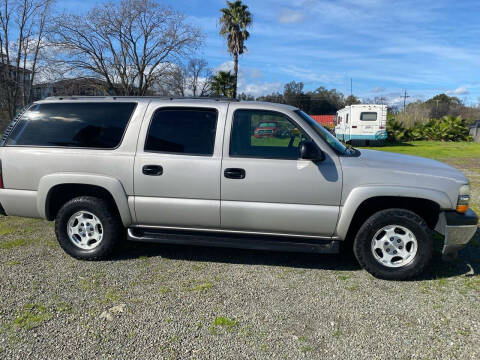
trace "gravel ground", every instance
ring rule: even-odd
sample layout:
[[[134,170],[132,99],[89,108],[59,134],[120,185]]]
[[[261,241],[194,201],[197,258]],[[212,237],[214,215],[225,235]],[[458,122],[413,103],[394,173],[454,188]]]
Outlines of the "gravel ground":
[[[326,359],[480,359],[480,235],[461,253],[458,262],[443,263],[437,254],[432,267],[423,279],[407,282],[390,282],[375,279],[360,268],[352,257],[173,246],[160,246],[152,244],[125,244],[112,261],[82,262],[69,257],[57,246],[51,222],[0,216],[0,359],[17,359],[109,358],[118,359]],[[475,169],[466,169],[475,175]]]

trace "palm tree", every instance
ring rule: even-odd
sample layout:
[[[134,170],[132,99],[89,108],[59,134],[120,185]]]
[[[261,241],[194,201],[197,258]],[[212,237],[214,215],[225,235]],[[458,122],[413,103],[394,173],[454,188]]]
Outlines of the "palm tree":
[[[241,0],[238,0],[233,2],[227,1],[227,8],[223,8],[220,10],[222,14],[220,21],[221,26],[220,35],[227,39],[227,44],[228,52],[234,57],[234,74],[235,80],[232,97],[236,99],[237,91],[238,67],[238,56],[242,54],[246,48],[244,43],[250,35],[246,28],[252,24],[252,18],[251,14],[248,10],[248,6],[243,4]]]
[[[213,94],[233,98],[233,95],[236,84],[236,77],[229,72],[231,71],[225,72],[227,71],[219,71],[216,75],[212,77],[210,83],[210,87],[213,93]]]

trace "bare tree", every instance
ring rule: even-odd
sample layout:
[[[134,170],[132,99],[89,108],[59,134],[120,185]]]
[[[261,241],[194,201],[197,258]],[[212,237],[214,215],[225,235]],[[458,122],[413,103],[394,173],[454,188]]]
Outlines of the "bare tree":
[[[177,96],[184,97],[188,95],[199,97],[208,96],[210,92],[211,79],[212,73],[206,60],[197,58],[190,58],[185,66],[182,64],[170,67],[170,71],[168,71],[158,83],[157,90],[160,94],[167,96]]]
[[[169,70],[156,85],[158,86],[157,92],[161,95],[168,96],[175,96],[184,97],[186,93],[188,85],[187,84],[187,79],[186,68],[183,66],[172,66]]]
[[[186,71],[188,78],[187,82],[189,88],[192,92],[193,96],[207,96],[210,91],[210,79],[212,75],[212,71],[208,66],[207,60],[197,58],[193,58],[189,60]]]
[[[203,37],[199,29],[187,23],[183,14],[161,5],[155,0],[124,0],[119,3],[110,2],[96,6],[84,16],[69,14],[63,14],[55,19],[55,34],[52,39],[56,46],[66,51],[65,62],[74,70],[83,70],[86,76],[93,76],[105,81],[108,92],[117,95],[146,95],[155,83],[171,70],[171,64],[177,62],[179,58],[196,49]]]
[[[10,117],[14,116],[17,108],[25,105],[31,101],[32,93],[32,86],[36,76],[42,48],[44,47],[45,26],[49,15],[49,10],[53,0],[0,0],[0,80],[0,89],[3,108],[7,109]]]

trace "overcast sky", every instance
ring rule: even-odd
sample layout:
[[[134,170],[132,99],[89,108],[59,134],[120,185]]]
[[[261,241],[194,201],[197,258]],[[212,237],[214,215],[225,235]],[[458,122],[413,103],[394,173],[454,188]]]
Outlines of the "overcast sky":
[[[459,97],[468,103],[476,103],[480,93],[480,46],[480,0],[245,0],[253,15],[254,24],[250,30],[251,36],[247,43],[248,52],[240,58],[240,90],[257,96],[274,91],[282,91],[284,83],[294,80],[304,82],[307,89],[314,89],[320,86],[336,89],[346,94],[350,94],[350,79],[353,78],[353,93],[360,97],[385,96],[391,103],[400,102],[402,91],[406,88],[412,99],[425,99],[442,92]],[[225,42],[218,34],[219,9],[225,6],[225,1],[215,0],[166,0],[162,2],[188,15],[190,21],[199,25],[207,36],[201,54],[213,68],[229,68],[231,60],[226,50]],[[98,1],[86,0],[65,0],[59,4],[74,12],[84,11]]]

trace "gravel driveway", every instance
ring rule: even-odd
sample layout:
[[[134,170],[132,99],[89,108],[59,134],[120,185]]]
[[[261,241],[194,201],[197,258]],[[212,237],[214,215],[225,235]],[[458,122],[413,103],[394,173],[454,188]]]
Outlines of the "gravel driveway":
[[[0,359],[88,359],[324,359],[480,359],[480,235],[462,252],[457,263],[443,263],[437,256],[432,267],[422,280],[408,282],[390,282],[375,279],[360,269],[354,259],[348,256],[316,255],[126,243],[113,261],[81,262],[67,256],[56,243],[52,224],[39,220],[0,217]]]
[[[478,359],[480,355],[480,247],[478,239],[462,252],[460,261],[454,263],[444,263],[437,259],[425,279],[411,282],[391,282],[374,279],[348,257],[141,244],[125,244],[114,261],[84,262],[67,257],[55,242],[52,224],[43,221],[14,218],[0,218],[0,358],[13,358],[108,358],[213,359],[307,359],[330,358],[353,359],[363,358],[434,359]]]

